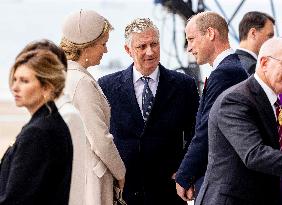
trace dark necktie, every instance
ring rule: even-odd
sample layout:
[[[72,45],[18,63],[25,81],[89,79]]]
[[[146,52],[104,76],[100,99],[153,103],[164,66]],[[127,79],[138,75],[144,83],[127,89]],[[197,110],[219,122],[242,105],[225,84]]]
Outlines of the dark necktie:
[[[142,82],[143,80],[144,86],[142,94],[142,108],[144,121],[146,122],[151,111],[154,99],[154,97],[151,90],[150,90],[149,86],[148,82],[149,84],[150,77],[146,77],[141,77]]]
[[[282,150],[282,113],[279,112],[282,112],[281,108],[281,104],[279,99],[277,99],[277,100],[274,105],[275,105],[276,113],[278,128],[279,141],[280,147],[281,152]]]

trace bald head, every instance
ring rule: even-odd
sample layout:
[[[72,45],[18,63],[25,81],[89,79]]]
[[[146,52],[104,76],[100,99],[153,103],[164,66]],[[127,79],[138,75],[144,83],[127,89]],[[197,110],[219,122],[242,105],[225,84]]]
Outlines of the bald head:
[[[277,56],[275,55],[281,53],[282,49],[282,38],[276,37],[268,40],[263,44],[260,50],[258,57],[258,61],[264,56]]]
[[[262,80],[277,94],[278,94],[282,93],[282,38],[276,37],[275,37],[266,41],[262,46],[259,53],[256,71],[257,74],[260,78]]]

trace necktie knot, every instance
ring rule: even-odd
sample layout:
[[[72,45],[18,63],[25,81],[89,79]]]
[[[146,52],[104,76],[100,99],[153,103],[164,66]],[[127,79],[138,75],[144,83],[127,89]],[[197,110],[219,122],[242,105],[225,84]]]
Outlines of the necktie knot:
[[[281,107],[281,103],[279,98],[277,98],[277,100],[274,105],[276,108],[280,108]]]
[[[145,85],[149,85],[148,84],[151,78],[146,76],[142,76],[144,77],[141,77],[141,79]]]

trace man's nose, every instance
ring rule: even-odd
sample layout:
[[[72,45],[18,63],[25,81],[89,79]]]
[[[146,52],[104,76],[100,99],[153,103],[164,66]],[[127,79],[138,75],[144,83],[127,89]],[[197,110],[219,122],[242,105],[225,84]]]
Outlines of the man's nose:
[[[146,55],[152,55],[154,53],[152,49],[152,47],[148,46],[150,47],[147,47],[146,51]]]
[[[192,45],[191,47],[189,43],[187,46],[187,50],[188,54],[190,52],[192,52]]]

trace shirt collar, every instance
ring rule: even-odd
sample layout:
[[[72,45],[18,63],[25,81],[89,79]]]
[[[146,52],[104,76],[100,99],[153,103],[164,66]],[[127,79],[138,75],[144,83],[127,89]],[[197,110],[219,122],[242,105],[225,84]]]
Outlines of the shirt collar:
[[[236,48],[239,50],[245,51],[246,52],[253,56],[257,61],[257,54],[256,54],[253,52],[247,49],[243,48]]]
[[[222,60],[227,57],[227,56],[232,54],[234,53],[233,49],[229,48],[230,49],[227,49],[220,53],[216,58],[213,63],[212,70],[215,70]]]
[[[266,93],[267,97],[269,100],[272,106],[274,105],[274,104],[277,100],[277,96],[274,92],[266,83],[261,80],[259,76],[255,73],[254,76],[255,78],[261,86],[265,93]]]
[[[133,84],[137,82],[142,76],[143,78],[143,75],[137,70],[135,66],[133,66]],[[154,82],[157,82],[158,77],[159,73],[159,66],[157,66],[157,68],[148,76],[146,77],[150,77]]]

